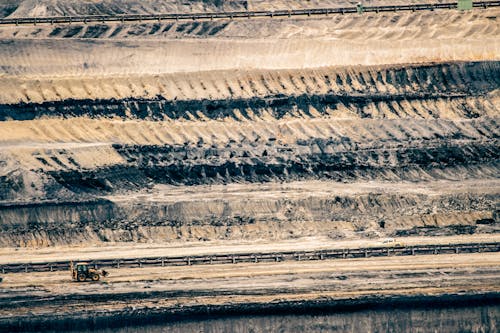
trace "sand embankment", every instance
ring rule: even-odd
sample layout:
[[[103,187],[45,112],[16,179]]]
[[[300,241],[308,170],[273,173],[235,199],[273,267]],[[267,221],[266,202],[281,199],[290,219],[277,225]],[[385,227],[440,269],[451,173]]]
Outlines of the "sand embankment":
[[[484,40],[450,41],[450,45],[445,45],[440,41],[366,41],[355,43],[349,43],[344,41],[274,40],[229,41],[221,40],[144,41],[109,41],[105,42],[89,40],[3,40],[0,44],[2,51],[0,57],[5,77],[17,76],[35,78],[78,76],[149,75],[180,72],[192,72],[222,70],[313,68],[333,66],[361,66],[451,61],[474,61],[498,59],[498,52],[500,45],[498,38]],[[35,67],[26,64],[40,63]],[[33,48],[37,49],[36,53],[32,52]]]
[[[197,72],[223,70],[276,69],[294,69],[336,66],[360,66],[457,61],[499,60],[498,26],[495,19],[499,9],[491,9],[473,14],[460,12],[367,14],[362,16],[349,15],[325,19],[296,19],[200,22],[188,23],[84,25],[55,27],[50,26],[32,27],[6,27],[1,29],[1,47],[0,58],[3,68],[2,77],[73,77],[106,77],[120,75],[153,75],[182,72]]]

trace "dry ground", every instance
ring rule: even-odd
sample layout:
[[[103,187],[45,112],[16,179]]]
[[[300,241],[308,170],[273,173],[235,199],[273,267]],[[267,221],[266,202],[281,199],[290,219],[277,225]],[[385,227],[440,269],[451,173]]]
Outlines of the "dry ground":
[[[22,316],[29,313],[35,316],[52,313],[60,315],[96,310],[105,311],[129,309],[189,306],[200,304],[229,304],[318,299],[322,298],[341,299],[350,298],[354,299],[366,296],[431,295],[486,292],[497,291],[500,280],[500,255],[496,253],[418,256],[410,258],[397,257],[322,261],[224,265],[154,268],[120,269],[110,270],[111,276],[98,283],[72,283],[68,272],[40,273],[7,274],[2,285],[4,292],[1,299],[4,303],[11,297],[16,297],[15,308],[3,307],[0,311],[0,317]],[[92,295],[99,295],[99,300],[92,301]],[[89,301],[76,297],[84,294]],[[123,299],[128,294],[133,296]]]
[[[119,243],[72,246],[57,246],[45,248],[0,248],[0,264],[74,260],[87,261],[97,259],[107,259],[179,256],[195,256],[215,254],[260,253],[288,251],[304,251],[374,247],[384,246],[384,238],[378,239],[336,240],[323,236],[269,242],[256,240],[235,241],[185,242],[139,244]],[[423,236],[417,237],[398,237],[397,241],[409,246],[435,244],[487,243],[500,241],[500,234],[479,234],[477,235],[442,236],[427,237]]]

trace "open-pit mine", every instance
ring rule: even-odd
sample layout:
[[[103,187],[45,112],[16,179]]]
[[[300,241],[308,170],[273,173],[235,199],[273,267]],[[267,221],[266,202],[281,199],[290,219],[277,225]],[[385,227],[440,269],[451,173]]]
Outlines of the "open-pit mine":
[[[167,0],[5,0],[0,2],[0,295],[0,331],[81,330],[236,315],[289,314],[326,313],[395,307],[447,308],[465,304],[487,307],[469,312],[469,319],[440,331],[494,332],[500,328],[500,1],[474,2],[470,10],[466,1],[451,1],[371,0],[359,1]],[[401,320],[396,326],[381,326],[380,322],[357,326],[325,322],[328,331],[404,331],[413,326]],[[70,261],[110,272],[96,281],[72,282]],[[219,326],[212,331],[253,331],[244,326]],[[271,323],[254,331],[294,331]],[[415,320],[419,332],[436,330]]]

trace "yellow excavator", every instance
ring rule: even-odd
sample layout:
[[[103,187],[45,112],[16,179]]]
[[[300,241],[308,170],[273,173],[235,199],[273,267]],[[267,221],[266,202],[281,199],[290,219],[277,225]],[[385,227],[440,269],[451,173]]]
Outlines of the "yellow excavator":
[[[73,281],[83,282],[88,279],[94,281],[99,281],[102,275],[104,278],[110,274],[104,270],[100,270],[93,268],[91,268],[88,263],[82,262],[76,263],[70,262],[70,269]]]

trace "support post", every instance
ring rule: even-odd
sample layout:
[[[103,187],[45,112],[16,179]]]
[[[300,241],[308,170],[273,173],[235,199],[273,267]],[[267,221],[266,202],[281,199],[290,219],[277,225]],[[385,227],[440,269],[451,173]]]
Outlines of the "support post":
[[[356,9],[358,14],[363,14],[364,10],[364,7],[362,3],[360,1],[358,4],[357,2]]]

